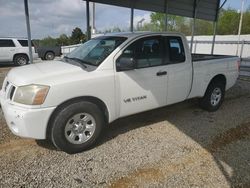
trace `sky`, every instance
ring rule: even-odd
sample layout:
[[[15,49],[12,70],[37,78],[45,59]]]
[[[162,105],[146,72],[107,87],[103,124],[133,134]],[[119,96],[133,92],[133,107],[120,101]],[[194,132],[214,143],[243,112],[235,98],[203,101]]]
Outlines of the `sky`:
[[[85,2],[81,0],[29,0],[30,21],[32,36],[33,39],[42,38],[49,36],[56,37],[63,33],[70,35],[73,28],[80,27],[84,32],[86,29],[86,23]],[[0,37],[26,37],[26,26],[24,10],[23,0],[0,0]],[[129,28],[130,16],[130,9],[100,4],[96,4],[96,26],[97,30],[102,31],[115,27],[118,27],[125,30]],[[135,24],[144,17],[146,23],[150,21],[150,12],[146,11],[135,10],[135,15],[134,22]],[[224,7],[230,7],[239,10],[241,5],[240,0],[228,0]],[[250,0],[245,0],[245,8],[250,7]]]

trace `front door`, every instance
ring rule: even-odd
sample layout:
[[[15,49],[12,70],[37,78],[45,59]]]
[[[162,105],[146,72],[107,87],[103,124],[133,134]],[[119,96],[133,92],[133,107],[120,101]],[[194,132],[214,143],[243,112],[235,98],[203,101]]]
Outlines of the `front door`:
[[[129,58],[133,59],[135,66],[133,70],[122,70],[116,72],[117,99],[119,108],[119,112],[118,116],[121,117],[155,108],[160,107],[166,105],[167,101],[167,65],[164,65],[163,52],[164,54],[164,42],[162,36],[153,36],[149,37],[146,37],[139,39],[131,44],[124,50],[122,52],[116,60],[117,63],[121,58]]]

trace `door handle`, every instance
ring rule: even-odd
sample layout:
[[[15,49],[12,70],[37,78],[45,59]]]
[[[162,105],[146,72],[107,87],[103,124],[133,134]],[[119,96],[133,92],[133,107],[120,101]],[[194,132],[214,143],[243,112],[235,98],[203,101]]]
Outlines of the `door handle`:
[[[159,71],[159,73],[158,71],[156,75],[159,76],[167,75],[167,72],[165,71]]]

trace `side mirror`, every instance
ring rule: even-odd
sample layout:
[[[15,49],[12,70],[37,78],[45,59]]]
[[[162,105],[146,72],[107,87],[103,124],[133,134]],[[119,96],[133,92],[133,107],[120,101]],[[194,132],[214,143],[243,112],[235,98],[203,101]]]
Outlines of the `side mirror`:
[[[135,67],[135,60],[132,58],[124,57],[122,57],[118,59],[116,63],[117,71],[124,71],[133,70]]]

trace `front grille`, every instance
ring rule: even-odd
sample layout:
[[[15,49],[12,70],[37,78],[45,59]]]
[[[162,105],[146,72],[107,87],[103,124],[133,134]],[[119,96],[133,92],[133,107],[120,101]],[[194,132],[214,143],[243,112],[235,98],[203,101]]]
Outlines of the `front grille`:
[[[10,96],[10,100],[12,100],[16,87],[15,86],[11,86],[10,93],[9,98]]]
[[[16,89],[17,88],[8,81],[7,80],[4,87],[5,97],[7,99],[12,100]]]
[[[4,88],[5,93],[9,85],[9,82],[7,80],[6,83],[4,87]]]

